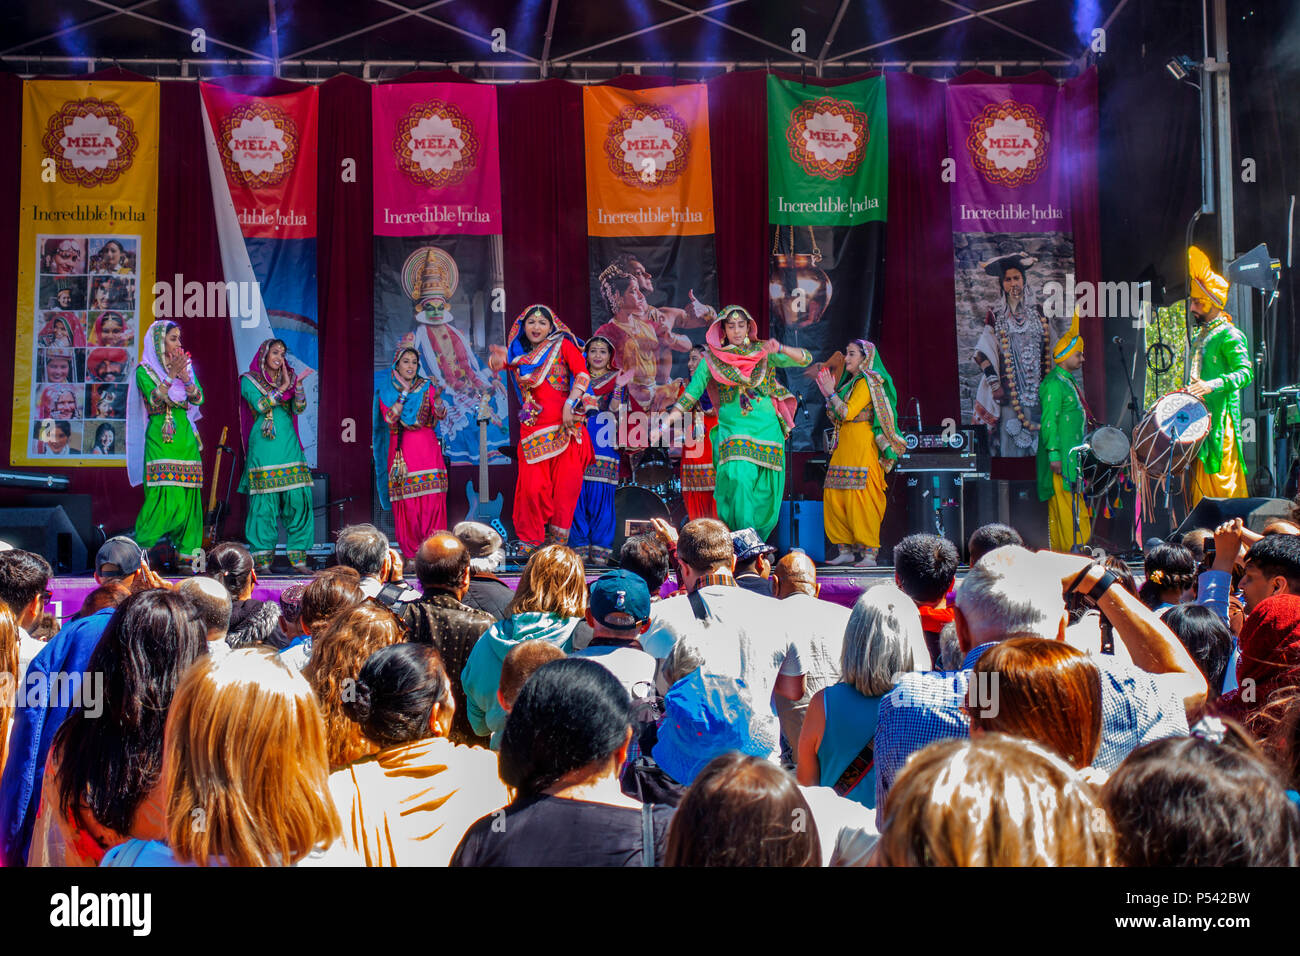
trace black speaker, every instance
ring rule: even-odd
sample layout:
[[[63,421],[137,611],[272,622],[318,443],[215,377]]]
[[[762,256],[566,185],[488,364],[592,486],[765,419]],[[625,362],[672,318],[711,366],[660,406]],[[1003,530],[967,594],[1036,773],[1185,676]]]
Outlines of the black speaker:
[[[1259,497],[1247,498],[1207,498],[1202,499],[1174,532],[1179,536],[1198,528],[1214,529],[1219,525],[1237,518],[1242,518],[1248,529],[1260,533],[1268,522],[1278,519],[1290,520],[1292,502],[1288,499]]]
[[[88,494],[53,493],[55,494],[30,494],[25,497],[24,504],[29,507],[42,508],[61,507],[86,545],[87,551],[93,555],[107,535],[102,537],[96,532],[92,517],[92,497]]]
[[[329,509],[324,506],[330,501],[329,492],[329,474],[321,471],[313,471],[312,504],[314,512],[313,540],[316,545],[331,544],[333,540],[330,531],[330,520]],[[278,530],[277,545],[283,547],[286,543],[286,530],[281,522]]]
[[[20,507],[0,508],[0,539],[19,549],[42,555],[57,573],[80,573],[88,569],[88,553],[85,545],[62,506],[38,508],[26,508]]]

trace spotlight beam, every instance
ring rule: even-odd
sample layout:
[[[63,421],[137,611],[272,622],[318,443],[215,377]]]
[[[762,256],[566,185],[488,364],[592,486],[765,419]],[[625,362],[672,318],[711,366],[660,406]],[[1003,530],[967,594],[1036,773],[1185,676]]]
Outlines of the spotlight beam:
[[[979,14],[969,14],[942,22],[898,36],[894,37],[834,56],[827,61],[834,62],[922,35],[949,27],[959,23],[1004,10],[1037,2],[1037,0],[1011,0],[1011,1],[989,9]]]
[[[429,23],[459,34],[490,47],[492,42],[489,37],[485,37],[446,21],[427,15],[420,11],[440,4],[434,3],[415,11],[410,11],[394,0],[377,0],[377,2],[395,9],[405,11]],[[532,63],[540,63],[540,59],[506,46],[506,51]]]
[[[391,17],[387,19],[333,38],[306,48],[303,48],[286,55],[285,60],[292,60],[299,59],[304,55],[381,28],[392,23],[413,15],[417,15],[426,10],[441,6],[452,0],[435,0],[415,10],[403,8],[404,12],[400,15]]]
[[[973,13],[982,21],[1066,59],[1071,59],[1070,54],[1041,41],[1029,35],[993,19],[982,12],[973,10],[953,0],[940,0],[945,4],[967,13]]]
[[[747,0],[726,0],[700,11],[689,11],[689,8],[678,7],[678,9],[688,9],[688,14],[654,24],[563,55],[555,58],[563,62],[595,50],[671,26],[684,21],[703,16],[704,14],[740,3],[747,2]],[[785,54],[790,52],[785,48],[780,48]]]
[[[16,46],[0,51],[0,56],[6,56],[21,50],[26,47],[61,37],[66,35],[89,27],[97,23],[116,17],[120,14],[116,12],[102,14],[64,28],[52,33],[26,41]],[[155,0],[139,0],[123,12],[129,12],[141,7],[155,2]]]
[[[116,15],[122,15],[133,19],[137,19],[183,34],[189,38],[192,29],[167,22],[158,18],[135,12],[135,8],[123,8],[102,0],[87,0],[90,4],[110,10]],[[269,62],[265,56],[252,50],[216,39],[208,33],[206,42],[228,49],[245,54],[263,62]]]
[[[673,0],[657,0],[657,2],[678,10],[689,11],[701,19],[778,51],[787,56],[791,55],[790,47],[777,44],[718,19],[705,15],[715,8],[709,8],[697,12]],[[810,63],[814,62],[810,56],[795,54],[800,59]]]

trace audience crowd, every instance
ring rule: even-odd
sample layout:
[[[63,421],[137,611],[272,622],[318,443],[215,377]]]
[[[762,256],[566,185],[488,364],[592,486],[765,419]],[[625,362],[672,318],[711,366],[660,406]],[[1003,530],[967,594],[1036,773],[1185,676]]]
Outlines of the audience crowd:
[[[355,524],[338,534],[334,565],[265,599],[247,547],[224,541],[206,552],[203,574],[175,583],[160,578],[131,538],[110,538],[95,555],[94,588],[63,623],[48,607],[53,569],[38,554],[0,549],[0,855],[7,866],[1294,866],[1300,857],[1300,528],[1280,521],[1256,534],[1238,520],[1149,546],[1138,581],[1117,558],[1030,551],[1010,526],[982,526],[968,541],[969,569],[959,573],[959,548],[936,535],[912,534],[894,546],[894,580],[869,580],[851,608],[827,599],[814,562],[800,550],[781,555],[753,531],[702,518],[628,539],[614,569],[591,578],[576,552],[557,544],[532,552],[515,587],[500,578],[505,543],[492,527],[468,521],[428,538],[414,557],[415,589],[402,580],[404,562],[377,527]]]

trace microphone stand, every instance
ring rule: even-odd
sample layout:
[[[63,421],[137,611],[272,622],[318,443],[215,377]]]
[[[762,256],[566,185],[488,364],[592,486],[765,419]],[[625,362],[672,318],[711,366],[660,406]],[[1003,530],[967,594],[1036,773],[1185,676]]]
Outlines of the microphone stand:
[[[1125,376],[1129,398],[1127,409],[1131,417],[1130,428],[1137,424],[1140,407],[1134,386],[1133,379],[1125,352],[1123,338],[1117,335],[1112,338],[1112,342],[1118,347]]]

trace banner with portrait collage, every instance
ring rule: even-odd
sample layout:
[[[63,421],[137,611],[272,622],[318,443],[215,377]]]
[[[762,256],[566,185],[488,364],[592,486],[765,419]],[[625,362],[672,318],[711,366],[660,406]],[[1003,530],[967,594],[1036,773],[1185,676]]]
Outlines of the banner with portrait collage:
[[[137,360],[142,318],[154,281],[157,216],[159,91],[156,82],[33,81],[24,82],[15,363],[10,462],[14,466],[121,466],[125,463],[127,383]]]
[[[946,88],[949,154],[956,159],[951,194],[960,399],[962,420],[986,429],[993,457],[1031,458],[1036,455],[1040,417],[1038,385],[1052,367],[1051,346],[1070,324],[1070,315],[1051,315],[1044,289],[1048,282],[1073,285],[1075,256],[1070,214],[1070,165],[1066,160],[1069,127],[1077,121],[1060,86],[1053,82],[1038,84],[951,84]]]
[[[480,463],[479,407],[486,396],[490,417],[486,433],[490,465],[507,465],[510,460],[495,450],[510,445],[509,412],[504,373],[493,373],[488,366],[489,346],[505,344],[508,320],[505,312],[497,98],[494,85],[468,83],[399,83],[376,85],[372,91],[374,186],[374,383],[376,390],[390,377],[398,344],[409,341],[421,357],[419,374],[436,383],[448,412],[437,428],[448,465]]]
[[[583,88],[591,319],[593,333],[611,339],[619,366],[634,373],[627,391],[634,407],[660,409],[670,405],[686,379],[689,347],[704,340],[710,308],[727,305],[718,301],[707,87],[701,83],[634,91],[599,85]]]
[[[320,378],[317,294],[317,173],[318,89],[312,86],[296,92],[273,96],[251,96],[233,92],[217,84],[201,83],[204,122],[226,296],[214,295],[203,315],[229,317],[238,371],[248,372],[262,343],[271,337],[285,341],[288,358],[306,393],[307,407],[298,420],[298,431],[309,465],[316,466]],[[158,318],[179,317],[188,299],[182,277],[163,277],[172,298],[155,310]]]
[[[884,290],[880,271],[888,197],[888,135],[885,76],[832,87],[811,86],[767,76],[769,225],[772,231],[772,254],[768,287],[770,324],[773,336],[786,345],[810,349],[816,363],[826,361],[853,339],[868,337],[874,306]],[[799,370],[787,370],[787,385],[802,401],[790,442],[793,451],[824,451],[823,433],[830,425],[815,378]]]

